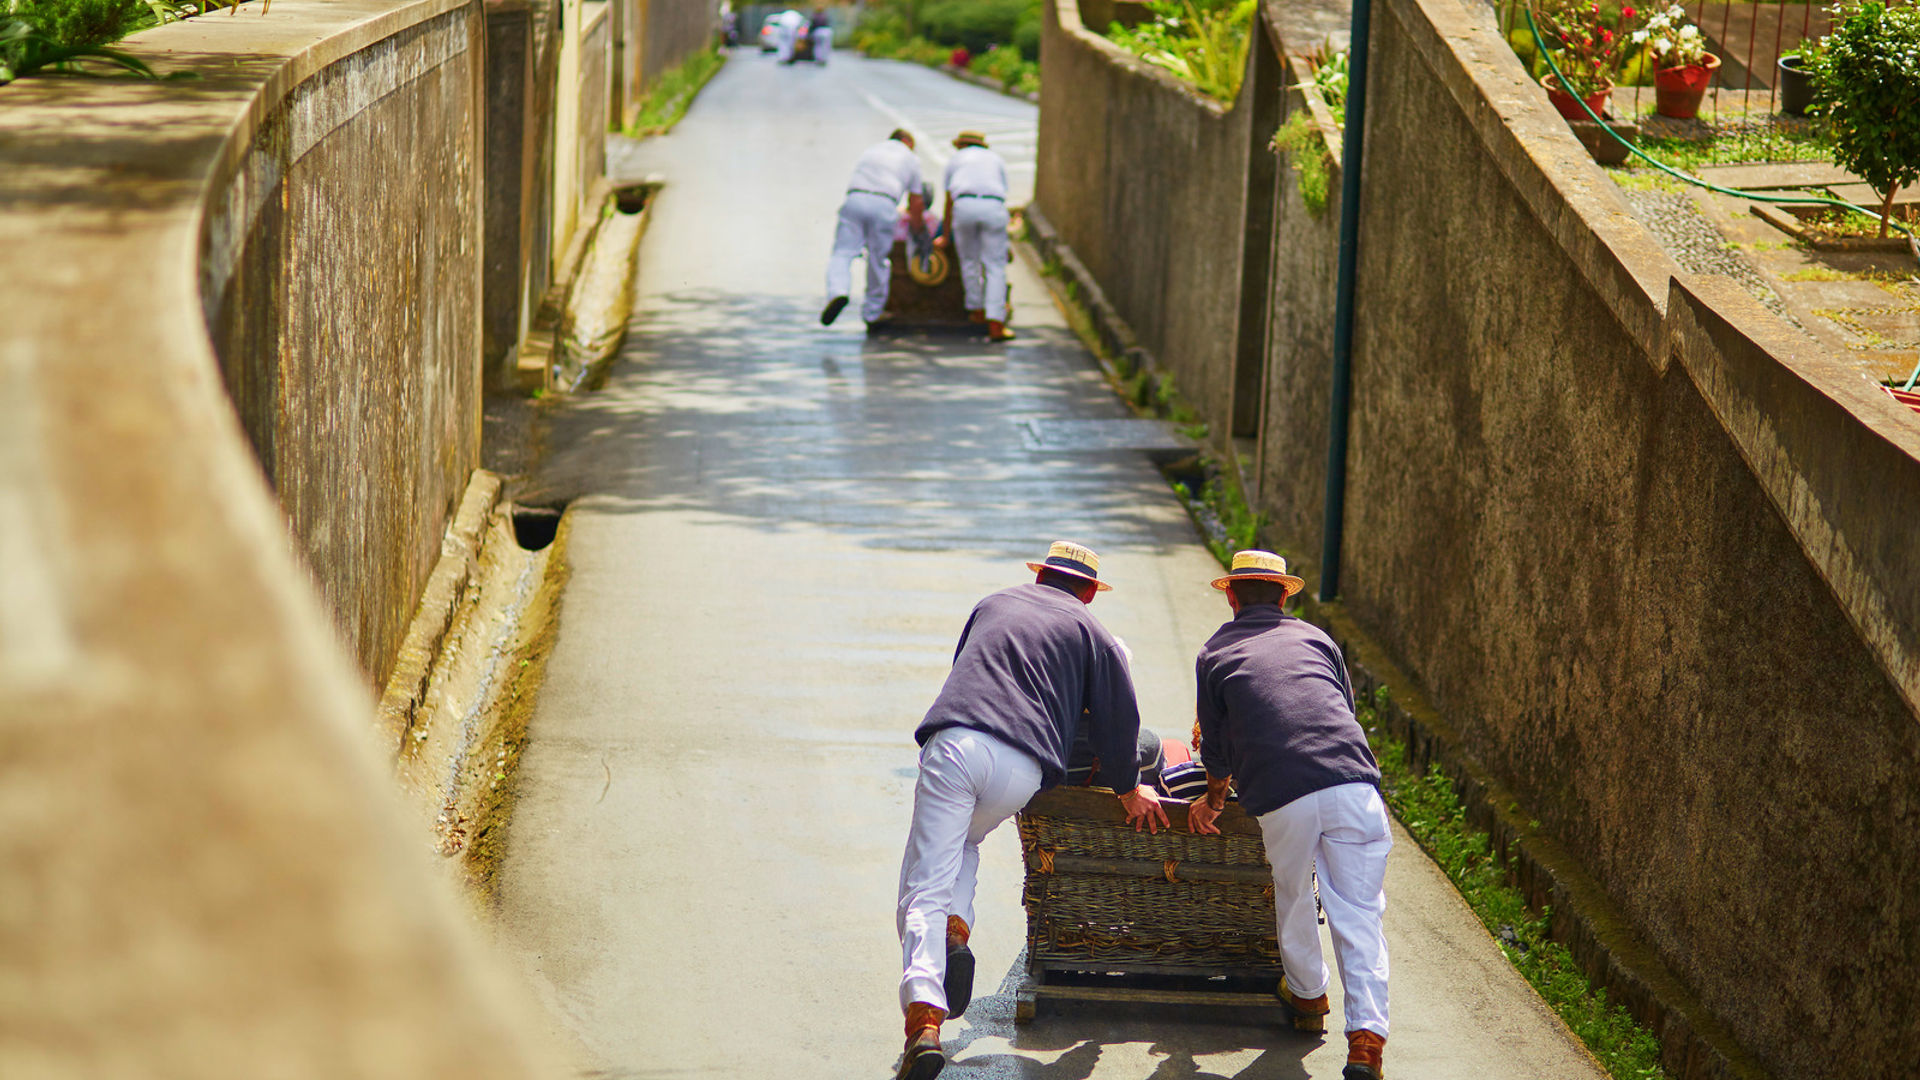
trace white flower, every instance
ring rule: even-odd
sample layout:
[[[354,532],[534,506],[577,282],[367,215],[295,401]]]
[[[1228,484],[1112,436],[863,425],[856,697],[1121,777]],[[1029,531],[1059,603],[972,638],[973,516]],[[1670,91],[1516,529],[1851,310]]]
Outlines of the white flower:
[[[1671,39],[1664,37],[1660,37],[1653,40],[1653,48],[1656,53],[1664,54],[1673,50],[1674,44]]]
[[[1644,44],[1647,40],[1649,36],[1649,32],[1645,29],[1641,29],[1633,32],[1630,39],[1636,44]]]
[[[1679,33],[1680,38],[1684,40],[1692,39],[1700,37],[1700,31],[1697,26],[1689,24],[1680,28]]]

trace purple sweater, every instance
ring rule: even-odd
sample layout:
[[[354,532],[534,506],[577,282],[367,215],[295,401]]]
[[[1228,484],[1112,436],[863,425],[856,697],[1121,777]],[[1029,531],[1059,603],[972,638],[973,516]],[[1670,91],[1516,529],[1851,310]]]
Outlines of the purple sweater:
[[[1324,632],[1304,620],[1284,615],[1276,604],[1247,605],[1207,641],[1197,660],[1197,713],[1202,735],[1202,759],[1209,776],[1233,776],[1243,809],[1256,817],[1318,790],[1350,782],[1380,783],[1379,769],[1354,714],[1352,693],[1341,651]]]
[[[986,732],[1033,756],[1043,768],[1043,789],[1057,785],[1065,777],[1068,749],[1083,718],[1088,724],[1089,742],[1103,764],[1102,781],[1120,792],[1132,791],[1139,783],[1134,749],[1140,721],[1131,677],[1115,640],[1075,596],[1050,585],[1024,584],[992,594],[977,604],[962,631],[950,675],[914,736],[922,746],[936,731],[957,726]]]

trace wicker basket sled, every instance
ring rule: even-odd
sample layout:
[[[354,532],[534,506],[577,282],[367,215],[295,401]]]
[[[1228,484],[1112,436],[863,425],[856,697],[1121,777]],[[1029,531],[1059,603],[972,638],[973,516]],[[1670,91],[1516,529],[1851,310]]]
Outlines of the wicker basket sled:
[[[1016,994],[1016,1022],[1030,1021],[1044,1004],[1074,1002],[1107,1006],[1195,1006],[1208,1012],[1256,1010],[1263,1019],[1281,1017],[1275,991],[1283,974],[1276,936],[1272,881],[1257,823],[1232,803],[1218,820],[1220,836],[1196,836],[1188,831],[1184,804],[1164,802],[1174,827],[1152,834],[1131,829],[1112,791],[1061,787],[1038,794],[1016,818],[1026,865],[1027,977]]]

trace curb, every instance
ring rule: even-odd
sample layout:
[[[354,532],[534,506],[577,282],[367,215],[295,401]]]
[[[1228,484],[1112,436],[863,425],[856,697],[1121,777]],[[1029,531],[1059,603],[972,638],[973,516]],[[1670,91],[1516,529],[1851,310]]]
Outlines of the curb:
[[[1002,81],[993,77],[954,67],[950,64],[944,64],[937,69],[958,80],[995,91],[1009,97],[1039,105],[1041,100],[1038,94],[1016,91],[1010,88]]]
[[[474,471],[455,516],[449,521],[441,546],[441,554],[421,594],[416,613],[403,640],[376,712],[376,729],[385,753],[396,758],[426,691],[431,671],[474,571],[483,535],[503,487],[501,477],[485,470]]]
[[[1567,947],[1578,966],[1611,1002],[1620,1004],[1661,1043],[1661,1062],[1675,1080],[1771,1080],[1771,1074],[1753,1058],[1636,933],[1601,886],[1557,840],[1530,824],[1515,795],[1461,748],[1463,740],[1379,647],[1348,617],[1338,603],[1318,603],[1307,597],[1299,614],[1337,640],[1346,659],[1357,699],[1371,699],[1379,688],[1390,688],[1389,699],[1377,712],[1389,734],[1406,744],[1409,764],[1422,774],[1435,764],[1448,775],[1472,825],[1489,833],[1495,856],[1509,861],[1509,878],[1535,910],[1550,910],[1550,939]]]

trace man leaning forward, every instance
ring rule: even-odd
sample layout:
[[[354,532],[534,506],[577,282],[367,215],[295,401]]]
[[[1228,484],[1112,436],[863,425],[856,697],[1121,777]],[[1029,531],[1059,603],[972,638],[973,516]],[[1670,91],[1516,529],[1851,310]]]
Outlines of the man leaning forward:
[[[1098,556],[1089,549],[1064,541],[1054,543],[1043,563],[1027,563],[1037,580],[994,593],[976,604],[960,635],[951,673],[914,736],[921,746],[912,821],[901,869],[897,920],[904,961],[900,993],[907,1039],[898,1072],[899,1080],[932,1080],[946,1064],[938,1036],[944,1018],[963,1014],[972,993],[973,958],[967,943],[974,921],[973,904],[981,841],[1041,789],[1057,785],[1065,777],[1067,755],[1084,712],[1092,745],[1103,762],[1134,762],[1139,716],[1131,677],[1119,642],[1086,609],[1097,593],[1111,588],[1098,580]],[[1139,784],[1136,767],[1102,774],[1117,792],[1129,821],[1156,831],[1169,822],[1151,788]]]
[[[1209,639],[1197,657],[1197,711],[1208,790],[1189,807],[1190,828],[1212,834],[1231,779],[1246,813],[1257,818],[1273,875],[1277,930],[1285,975],[1279,989],[1280,1001],[1298,1029],[1317,1032],[1325,1028],[1330,980],[1321,950],[1311,878],[1317,863],[1320,901],[1332,936],[1342,984],[1349,1053],[1343,1080],[1380,1080],[1388,1025],[1388,959],[1382,925],[1386,860],[1392,843],[1376,762],[1355,717],[1352,692],[1341,650],[1323,631],[1282,611],[1283,602],[1305,585],[1274,552],[1236,552],[1228,574],[1211,583],[1224,592],[1235,616]]]
[[[915,228],[921,227],[930,192],[914,149],[914,137],[904,129],[895,129],[887,139],[868,148],[858,158],[840,209],[826,276],[828,300],[820,315],[821,325],[832,325],[847,304],[851,292],[853,259],[865,252],[866,282],[861,315],[871,327],[882,322],[890,286],[890,256],[898,221],[900,200],[906,197],[908,218]]]

